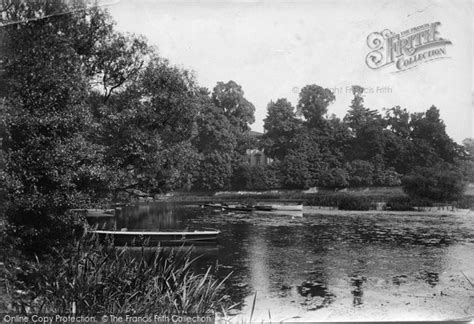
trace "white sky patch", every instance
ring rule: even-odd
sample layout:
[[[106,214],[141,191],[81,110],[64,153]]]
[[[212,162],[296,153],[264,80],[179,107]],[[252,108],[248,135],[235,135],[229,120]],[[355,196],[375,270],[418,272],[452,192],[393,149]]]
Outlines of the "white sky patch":
[[[251,129],[262,131],[268,101],[286,97],[296,106],[299,89],[308,84],[315,84],[334,89],[336,100],[329,108],[329,112],[341,117],[345,115],[352,97],[349,87],[354,84],[366,87],[366,106],[373,109],[390,108],[398,104],[412,112],[425,111],[433,104],[439,108],[449,135],[459,142],[468,137],[474,137],[473,122],[473,91],[474,59],[472,51],[472,42],[474,35],[473,10],[474,0],[436,1],[414,1],[410,0],[388,1],[373,0],[305,1],[288,2],[284,1],[156,1],[137,0],[121,2],[109,7],[118,29],[144,35],[158,48],[160,54],[175,64],[194,71],[200,85],[212,89],[218,81],[234,80],[242,86],[246,96],[256,107],[256,120]],[[437,21],[441,22],[439,35],[453,43],[446,48],[448,58],[420,64],[416,68],[400,73],[393,73],[394,67],[371,70],[364,62],[370,50],[366,43],[367,36],[373,32],[389,29],[395,33]]]

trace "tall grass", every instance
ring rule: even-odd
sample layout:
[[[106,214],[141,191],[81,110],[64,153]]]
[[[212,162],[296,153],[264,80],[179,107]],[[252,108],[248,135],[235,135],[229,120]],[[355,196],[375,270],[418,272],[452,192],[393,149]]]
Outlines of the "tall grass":
[[[204,274],[196,274],[192,269],[192,265],[195,260],[191,258],[191,250],[168,250],[158,249],[151,253],[143,248],[133,254],[127,253],[125,249],[117,250],[111,242],[101,243],[96,237],[84,236],[70,246],[57,251],[45,259],[32,261],[18,258],[6,264],[7,291],[12,301],[11,310],[20,313],[47,313],[82,314],[86,315],[124,313],[136,314],[157,313],[164,315],[177,314],[210,314],[219,309],[224,302],[221,296],[221,289],[224,281],[217,281],[210,273],[210,269]]]

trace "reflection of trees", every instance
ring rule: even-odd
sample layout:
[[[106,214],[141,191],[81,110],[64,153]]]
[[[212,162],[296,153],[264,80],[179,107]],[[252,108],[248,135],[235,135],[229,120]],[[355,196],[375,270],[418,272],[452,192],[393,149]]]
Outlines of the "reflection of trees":
[[[314,292],[321,294],[330,293],[332,287],[352,297],[354,307],[363,303],[364,290],[369,286],[381,280],[389,282],[397,275],[406,274],[410,281],[424,281],[433,288],[438,282],[438,273],[446,267],[445,261],[446,251],[437,247],[445,247],[454,240],[452,230],[448,228],[439,228],[439,221],[436,226],[428,221],[412,221],[413,226],[402,220],[385,220],[365,217],[339,217],[337,221],[326,219],[318,220],[317,224],[291,227],[286,226],[270,228],[266,231],[269,253],[269,275],[273,282],[300,282],[298,289],[303,297]],[[312,262],[309,266],[306,262]]]
[[[270,256],[269,255],[265,235],[267,231],[267,228],[257,228],[257,232],[253,227],[254,234],[249,237],[250,243],[248,253],[249,255],[250,281],[255,291],[264,292],[268,292],[270,289],[270,282],[269,273],[271,273],[270,265],[268,262]]]
[[[310,230],[306,227],[300,226],[282,226],[278,227],[271,227],[265,233],[265,239],[268,243],[269,248],[268,267],[267,275],[271,277],[271,281],[279,283],[280,287],[274,287],[274,289],[279,290],[282,284],[298,284],[298,293],[304,297],[317,297],[327,298],[326,302],[331,302],[333,295],[329,292],[328,285],[328,278],[325,265],[322,261],[329,250],[328,241],[320,240],[321,236],[317,232],[326,232],[325,226],[315,228],[316,232]],[[309,266],[312,270],[306,270]]]
[[[146,230],[160,230],[183,229],[182,224],[187,215],[183,212],[183,208],[176,204],[172,203],[148,203],[146,204],[139,204],[122,208],[122,209],[117,218],[117,228],[125,227],[129,229]]]
[[[363,304],[363,298],[362,300],[363,294],[363,286],[366,281],[367,281],[366,277],[362,276],[363,277],[356,276],[354,276],[350,278],[351,285],[353,288],[351,292],[353,296],[353,306],[358,306]]]
[[[225,242],[219,249],[216,260],[219,265],[217,273],[218,277],[222,279],[228,275],[231,270],[232,275],[225,284],[224,293],[232,297],[232,303],[242,303],[247,296],[251,293],[251,286],[244,285],[250,283],[252,276],[249,265],[252,246],[249,241],[249,238],[258,233],[252,233],[253,226],[248,223],[241,223],[237,224],[226,224],[221,227],[222,232],[218,241]],[[241,304],[238,308],[242,306]]]

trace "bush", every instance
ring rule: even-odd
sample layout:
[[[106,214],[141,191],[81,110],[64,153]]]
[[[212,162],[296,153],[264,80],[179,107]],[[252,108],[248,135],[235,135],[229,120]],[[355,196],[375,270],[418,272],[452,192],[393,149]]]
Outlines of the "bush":
[[[67,244],[77,236],[81,236],[84,228],[84,224],[71,214],[52,211],[31,204],[25,199],[23,204],[11,204],[7,210],[6,214],[5,229],[6,235],[5,239],[11,246],[24,254],[28,256],[49,254],[56,248]]]
[[[223,281],[219,282],[212,278],[209,269],[204,275],[194,274],[191,268],[190,250],[164,252],[162,248],[146,254],[143,248],[135,255],[125,255],[126,249],[116,250],[112,242],[100,243],[96,237],[84,236],[72,246],[64,248],[44,259],[33,261],[15,258],[6,262],[7,285],[12,303],[12,311],[23,313],[54,313],[90,315],[118,313],[158,313],[163,315],[176,314],[208,314],[221,308],[222,298],[218,297]]]
[[[310,197],[307,197],[305,204],[311,206],[315,206],[338,207],[341,203],[341,201],[346,199],[348,197],[355,200],[364,201],[370,205],[374,205],[374,207],[377,202],[386,201],[394,194],[387,194],[359,192],[353,192],[349,193],[345,192],[335,192],[333,193],[319,193]]]
[[[315,206],[334,207],[338,207],[340,201],[342,196],[340,195],[317,195],[312,197],[307,200],[307,205],[311,206]]]
[[[276,189],[281,187],[281,181],[280,176],[278,173],[278,167],[273,165],[261,166],[251,166],[247,164],[242,164],[237,167],[234,171],[231,181],[232,189],[237,190],[263,190]]]
[[[338,208],[341,210],[370,210],[372,205],[370,200],[365,197],[348,196],[344,196],[340,200],[338,204]]]
[[[348,183],[349,175],[346,169],[340,168],[332,168],[334,169],[327,170],[322,176],[322,185],[323,185],[328,188],[344,188],[348,186],[349,186],[349,181]]]
[[[377,171],[374,175],[374,184],[378,186],[399,186],[401,183],[401,175],[394,170],[393,168],[388,168],[390,169],[382,170],[377,170]]]
[[[402,179],[403,190],[412,198],[425,199],[442,202],[456,201],[462,198],[464,187],[462,173],[452,166],[443,164],[432,167],[417,168]]]
[[[402,196],[398,196],[400,197],[393,197],[388,200],[386,204],[386,208],[387,210],[400,211],[413,211],[414,207],[412,199],[408,197]]]
[[[465,196],[456,202],[455,206],[456,208],[465,209],[474,209],[474,196]]]

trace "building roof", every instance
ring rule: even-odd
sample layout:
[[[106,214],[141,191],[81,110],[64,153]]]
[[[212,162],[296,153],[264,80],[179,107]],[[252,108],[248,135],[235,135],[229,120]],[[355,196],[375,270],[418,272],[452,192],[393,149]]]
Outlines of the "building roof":
[[[260,137],[264,135],[263,133],[251,130],[250,129],[249,134],[252,137]]]

